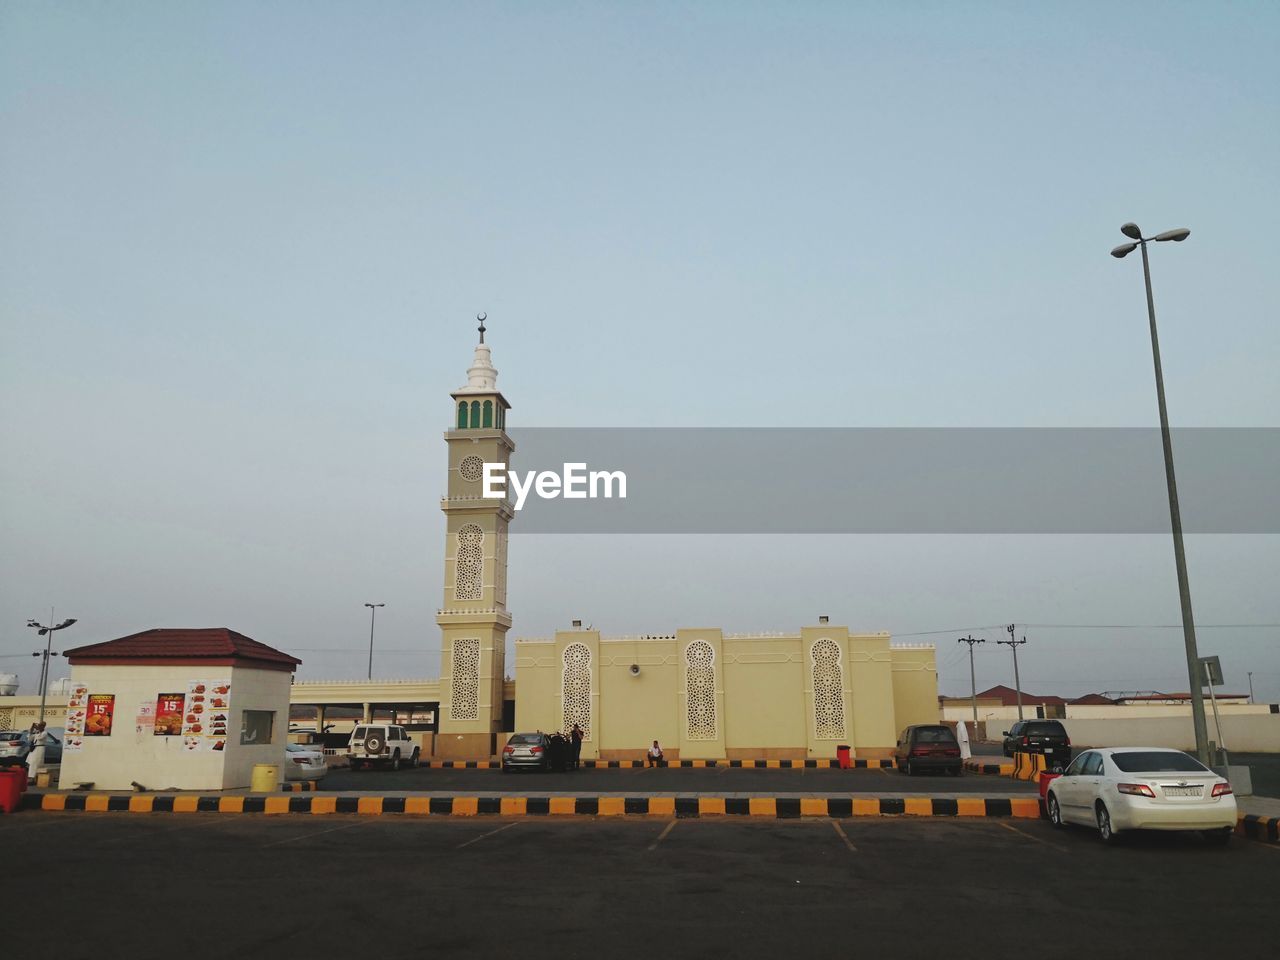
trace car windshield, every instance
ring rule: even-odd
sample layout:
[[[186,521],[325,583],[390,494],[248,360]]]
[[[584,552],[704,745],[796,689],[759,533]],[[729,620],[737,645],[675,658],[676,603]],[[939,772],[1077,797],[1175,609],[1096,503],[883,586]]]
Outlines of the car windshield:
[[[1112,761],[1121,772],[1128,773],[1204,773],[1208,770],[1196,760],[1185,753],[1170,751],[1132,751],[1112,754]]]
[[[954,742],[955,738],[951,731],[945,727],[924,727],[916,729],[916,738],[917,742],[928,743],[947,743]]]
[[[286,744],[286,751],[292,753],[308,752],[304,748],[296,744]]]
[[[1061,724],[1057,722],[1030,722],[1022,733],[1029,736],[1065,736],[1065,730]]]
[[[541,736],[538,734],[515,734],[510,738],[509,742],[513,744],[536,744],[541,742]]]
[[[25,734],[20,731],[8,731],[4,732],[0,732],[0,741],[9,742],[19,742],[25,739]]]

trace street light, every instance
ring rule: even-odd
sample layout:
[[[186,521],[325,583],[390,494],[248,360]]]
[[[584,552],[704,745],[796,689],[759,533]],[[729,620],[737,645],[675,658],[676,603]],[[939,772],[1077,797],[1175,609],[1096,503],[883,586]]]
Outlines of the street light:
[[[1141,230],[1134,223],[1126,223],[1120,228],[1122,233],[1135,242],[1124,244],[1113,249],[1111,255],[1119,259],[1141,247],[1157,392],[1167,486],[1188,671],[1197,754],[1202,763],[1210,764],[1206,719],[1203,700],[1200,671],[1185,555],[1171,441],[1165,396],[1147,248],[1149,242],[1184,241],[1191,233],[1186,227],[1169,230],[1148,238],[1143,238]]]
[[[50,657],[59,655],[51,647],[54,632],[69,627],[78,621],[73,618],[66,619],[60,623],[54,624],[53,608],[51,608],[50,624],[46,626],[41,624],[34,619],[29,619],[27,624],[29,628],[37,629],[37,635],[47,637],[45,650],[33,652],[34,657],[43,657],[40,678],[41,700],[39,714],[39,720],[43,723],[45,715],[47,687]]]
[[[376,608],[385,607],[385,603],[366,603],[363,605],[371,609],[370,643],[367,678],[371,681],[372,673],[372,663],[374,640],[374,628],[376,616]]]

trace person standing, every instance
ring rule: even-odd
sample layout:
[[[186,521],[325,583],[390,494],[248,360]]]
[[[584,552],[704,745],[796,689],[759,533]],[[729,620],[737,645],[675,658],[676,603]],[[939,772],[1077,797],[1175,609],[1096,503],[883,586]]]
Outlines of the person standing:
[[[582,744],[585,734],[576,722],[570,731],[570,735],[572,743],[571,750],[571,768],[576,769],[579,767]]]
[[[47,734],[45,721],[34,722],[29,733],[29,741],[30,747],[27,759],[27,774],[29,782],[34,783],[43,765],[46,748]]]
[[[956,732],[962,759],[971,759],[971,754],[970,741],[965,721],[959,720],[957,723]]]

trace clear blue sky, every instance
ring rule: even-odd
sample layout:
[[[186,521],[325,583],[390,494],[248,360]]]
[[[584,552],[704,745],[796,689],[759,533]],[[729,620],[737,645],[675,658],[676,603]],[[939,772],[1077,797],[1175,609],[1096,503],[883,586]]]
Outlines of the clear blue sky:
[[[1194,230],[1189,242],[1153,251],[1171,415],[1176,425],[1280,425],[1280,285],[1273,234],[1280,219],[1280,8],[1273,4],[662,4],[168,3],[0,5],[0,656],[31,685],[27,616],[76,615],[81,643],[158,625],[228,625],[304,656],[303,676],[358,676],[369,600],[382,600],[380,674],[436,675],[442,543],[443,430],[471,353],[474,312],[485,309],[513,425],[683,425],[784,426],[803,391],[819,425],[1153,425],[1155,409],[1139,264],[1108,258],[1122,221]],[[512,544],[513,634],[542,635],[580,615],[618,634],[713,622],[735,630],[791,628],[824,612],[857,628],[909,632],[1000,623],[1176,623],[1179,608],[1165,538],[528,538]],[[1025,650],[1028,685],[1061,690],[1186,686],[1177,631],[1044,631]],[[1280,623],[1280,537],[1196,538],[1189,543],[1197,617],[1207,623]],[[1259,695],[1280,699],[1280,629],[1203,631],[1237,687],[1252,668]],[[944,691],[967,689],[948,634],[941,636]],[[980,684],[1008,681],[1006,658],[984,653]]]

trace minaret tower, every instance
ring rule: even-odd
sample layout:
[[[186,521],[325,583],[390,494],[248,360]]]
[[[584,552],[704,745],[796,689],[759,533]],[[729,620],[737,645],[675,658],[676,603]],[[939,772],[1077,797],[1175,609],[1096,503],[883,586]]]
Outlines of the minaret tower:
[[[443,434],[448,447],[448,487],[440,505],[446,516],[444,603],[436,616],[442,632],[441,694],[438,755],[477,757],[491,754],[493,733],[502,730],[505,639],[512,622],[506,606],[507,527],[514,514],[507,499],[483,498],[484,463],[508,464],[515,446],[504,430],[509,405],[496,386],[497,375],[485,337],[485,315],[481,313],[477,346],[466,385],[453,392],[452,428]]]

